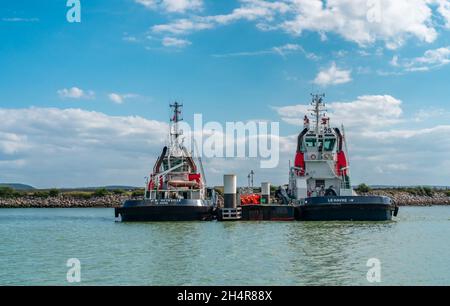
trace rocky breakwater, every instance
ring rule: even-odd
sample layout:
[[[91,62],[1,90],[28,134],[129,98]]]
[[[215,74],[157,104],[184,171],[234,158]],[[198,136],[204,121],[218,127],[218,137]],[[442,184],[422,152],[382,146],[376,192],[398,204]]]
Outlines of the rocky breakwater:
[[[367,193],[363,193],[360,195],[369,195],[386,196],[392,198],[397,205],[402,206],[420,206],[443,205],[450,205],[450,197],[447,192],[434,191],[430,194],[415,194],[407,191],[387,190],[373,190]]]
[[[139,199],[139,197],[128,195],[120,195],[112,194],[101,196],[83,197],[67,195],[62,194],[54,197],[42,197],[29,195],[25,196],[10,198],[0,198],[0,208],[111,208],[120,207],[123,201],[130,199]]]

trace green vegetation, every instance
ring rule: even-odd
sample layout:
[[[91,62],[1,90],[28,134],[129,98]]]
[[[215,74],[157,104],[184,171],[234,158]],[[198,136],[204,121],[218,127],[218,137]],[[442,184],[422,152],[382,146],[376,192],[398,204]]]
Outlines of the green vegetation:
[[[54,188],[55,189],[50,189],[49,192],[48,191],[50,197],[55,197],[59,196],[60,192],[59,190]]]
[[[69,192],[65,192],[63,195],[66,197],[71,197],[79,199],[88,199],[92,198],[93,194],[92,192],[78,191],[71,191]]]
[[[109,193],[105,188],[102,188],[95,190],[92,195],[95,197],[103,197],[109,194]]]
[[[0,198],[13,198],[21,196],[21,192],[19,192],[13,189],[14,188],[6,187],[0,187]]]
[[[116,189],[112,191],[114,194],[118,195],[122,195],[126,193],[125,190],[120,189]]]
[[[445,193],[449,198],[450,196],[450,190],[446,190]]]
[[[423,187],[421,188],[422,194],[423,195],[425,195],[431,197],[434,195],[434,190],[432,188],[428,187]]]
[[[272,185],[271,184],[270,189],[271,194],[275,194],[279,187],[280,186],[276,186]]]
[[[49,192],[47,191],[36,191],[32,193],[32,196],[42,198],[48,198],[49,196]]]
[[[433,188],[425,186],[419,186],[415,187],[400,187],[393,189],[400,192],[406,192],[412,195],[417,196],[426,196],[431,197],[434,195],[435,191]]]
[[[371,191],[371,188],[367,185],[363,183],[359,185],[358,186],[355,190],[356,192],[361,193],[367,193]]]

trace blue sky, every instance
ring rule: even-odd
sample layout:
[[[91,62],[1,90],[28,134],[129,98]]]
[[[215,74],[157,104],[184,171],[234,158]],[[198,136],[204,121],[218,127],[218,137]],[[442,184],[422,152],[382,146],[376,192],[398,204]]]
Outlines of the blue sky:
[[[269,1],[258,0],[226,1],[192,0],[81,0],[81,23],[69,23],[66,18],[66,0],[3,1],[0,10],[0,113],[3,117],[0,124],[0,181],[29,183],[39,187],[120,184],[141,185],[159,150],[169,113],[168,103],[177,99],[185,104],[185,120],[192,121],[194,113],[202,113],[205,121],[231,121],[264,120],[279,121],[285,150],[279,168],[258,172],[257,181],[287,182],[287,162],[294,152],[293,137],[299,129],[297,118],[302,118],[303,105],[308,104],[310,92],[325,92],[336,124],[343,122],[348,128],[354,183],[365,182],[376,184],[450,184],[449,138],[450,6],[447,0],[423,1],[372,1],[360,0],[348,1],[291,0]],[[247,174],[258,161],[206,161],[211,184],[219,184],[223,172],[238,172],[243,183]]]

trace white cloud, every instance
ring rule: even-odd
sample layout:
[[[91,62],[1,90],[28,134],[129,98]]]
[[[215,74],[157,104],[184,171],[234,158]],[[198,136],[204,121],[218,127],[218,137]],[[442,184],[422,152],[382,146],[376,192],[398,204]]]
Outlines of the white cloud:
[[[332,117],[333,122],[338,125],[343,124],[348,127],[362,129],[370,129],[399,123],[402,114],[401,101],[389,95],[367,95],[358,97],[355,101],[347,102],[335,102],[327,103],[328,114]],[[304,115],[310,115],[311,105],[300,104],[298,105],[289,106],[274,108],[285,122],[297,125],[302,125]]]
[[[391,61],[391,65],[407,72],[427,71],[441,67],[450,64],[450,46],[446,46],[435,49],[426,50],[423,55],[415,58],[401,59],[395,55]]]
[[[196,31],[210,29],[222,25],[226,25],[241,20],[253,21],[260,20],[264,20],[268,21],[273,20],[278,13],[285,13],[289,10],[289,6],[287,4],[280,1],[270,2],[262,0],[241,0],[242,5],[228,14],[205,16],[195,16],[190,19],[180,19],[172,23],[156,25],[151,28],[155,32],[165,32],[175,34],[186,34]]]
[[[186,34],[196,31],[209,29],[243,20],[255,23],[258,29],[265,31],[274,30],[282,30],[295,35],[300,35],[306,31],[317,32],[322,38],[326,38],[326,33],[334,33],[361,46],[367,46],[379,41],[384,42],[387,48],[395,49],[401,46],[411,37],[427,43],[433,42],[437,39],[438,17],[443,17],[446,21],[446,26],[450,28],[450,6],[447,0],[378,0],[374,1],[360,0],[330,0],[326,1],[318,0],[282,0],[276,1],[254,0],[241,0],[239,6],[227,14],[204,16],[195,15],[187,19],[180,19],[167,24],[161,24],[153,26],[153,32],[165,32],[175,34]]]
[[[203,4],[201,0],[164,0],[163,2],[168,12],[184,12],[188,10],[197,10],[201,8]]]
[[[353,184],[364,182],[372,184],[411,185],[430,184],[447,185],[450,178],[450,161],[448,154],[450,147],[450,125],[434,125],[430,120],[427,127],[425,122],[421,122],[421,127],[417,127],[416,116],[404,119],[401,101],[389,95],[380,95],[370,96],[359,96],[355,101],[347,102],[332,102],[326,105],[333,126],[345,125],[350,157],[352,180]],[[308,104],[297,105],[275,108],[283,120],[292,124],[301,125],[303,116],[310,113]],[[291,154],[280,158],[293,158],[295,139],[296,134],[285,138],[286,141],[291,142],[287,147],[291,149]],[[405,124],[412,127],[405,129]]]
[[[11,181],[27,182],[38,187],[64,186],[68,187],[110,184],[135,184],[142,187],[144,177],[151,170],[152,164],[164,144],[168,129],[168,124],[135,116],[109,116],[105,114],[77,109],[35,108],[26,109],[0,109],[0,116],[5,119],[0,122],[0,159],[6,162],[0,164],[0,171],[2,175],[2,180]],[[20,161],[13,167],[12,162],[5,161]]]
[[[20,135],[13,133],[8,133],[0,132],[0,153],[6,154],[7,155],[11,155],[19,152],[28,147],[27,142],[27,137],[22,135]]]
[[[446,135],[450,134],[450,125],[440,125],[435,127],[419,129],[403,129],[383,131],[365,131],[362,136],[372,139],[382,140],[386,140],[390,142],[394,141],[398,141],[402,139],[409,139],[414,138],[420,136],[425,136],[435,134]]]
[[[321,0],[292,0],[296,15],[294,19],[282,23],[281,27],[291,33],[299,35],[304,31],[331,32],[337,33],[346,39],[363,46],[373,43],[377,40],[385,41],[387,48],[394,49],[402,45],[408,37],[413,36],[425,42],[433,42],[438,34],[431,24],[432,10],[426,0],[398,0],[394,1],[384,0],[369,2],[365,0],[328,0],[325,6]]]
[[[263,0],[241,0],[242,5],[231,12],[232,13],[227,14],[211,16],[206,17],[205,19],[218,24],[225,25],[236,21],[243,20],[252,21],[261,19],[270,21],[279,13],[283,14],[288,12],[290,6],[281,1],[277,1],[271,2]]]
[[[237,57],[242,57],[257,56],[261,56],[271,54],[275,54],[274,50],[271,49],[267,50],[249,51],[235,52],[231,53],[215,54],[211,56],[218,58]]]
[[[450,28],[450,2],[447,0],[436,0],[436,1],[438,4],[438,12],[442,15],[446,22],[445,26],[448,28]]]
[[[24,18],[16,17],[12,17],[10,18],[2,18],[1,20],[4,22],[38,22],[41,20],[38,18]]]
[[[138,41],[137,37],[133,36],[125,35],[122,39],[127,42],[133,43],[138,42]]]
[[[163,46],[167,47],[182,48],[191,45],[191,42],[187,40],[183,39],[180,39],[172,37],[164,37],[162,41]]]
[[[124,94],[114,93],[110,93],[109,95],[108,93],[108,98],[113,102],[117,104],[122,104],[126,101],[124,100],[135,98],[139,96],[135,94]]]
[[[299,125],[299,126],[303,124],[303,119],[305,115],[309,115],[311,112],[311,107],[310,105],[302,104],[296,104],[298,105],[294,105],[279,107],[273,107],[274,110],[281,116],[283,121],[290,124],[295,125]]]
[[[198,10],[202,8],[203,4],[203,0],[134,0],[138,3],[150,9],[160,9],[166,11],[170,13],[183,13],[187,11]]]
[[[347,83],[351,81],[352,81],[351,75],[351,71],[349,70],[345,70],[338,68],[334,62],[333,62],[330,67],[319,72],[313,82],[318,85],[324,86],[333,85],[337,85]]]
[[[122,104],[123,102],[123,97],[121,95],[114,93],[110,93],[108,96],[110,100],[117,104]]]
[[[213,28],[214,25],[212,23],[203,21],[194,21],[187,19],[180,19],[172,23],[156,25],[152,27],[152,31],[158,33],[184,34],[186,33]]]
[[[289,43],[278,47],[273,47],[272,50],[280,55],[284,57],[286,55],[293,53],[300,52],[304,54],[308,59],[314,60],[318,60],[320,58],[315,54],[310,52],[306,52],[304,48],[297,44],[293,44]]]
[[[305,49],[301,45],[289,43],[287,44],[273,47],[269,49],[255,51],[251,51],[237,52],[232,53],[216,54],[212,56],[214,57],[221,58],[232,57],[259,56],[275,54],[284,57],[291,54],[298,53],[303,53],[306,58],[313,60],[318,60],[320,57],[313,53],[305,51]]]
[[[350,102],[334,102],[329,105],[329,107],[332,111],[333,116],[335,116],[338,122],[340,122],[350,127],[356,127],[360,129],[377,128],[394,124],[399,123],[402,115],[401,101],[389,95],[367,95],[358,97],[357,100]]]
[[[396,67],[399,66],[398,59],[399,61],[399,57],[396,55],[395,55],[390,62],[391,65]]]
[[[418,110],[414,115],[413,119],[417,122],[423,122],[432,119],[436,120],[437,119],[442,119],[449,120],[450,118],[450,111],[446,110],[442,108],[435,108],[431,107],[433,108],[422,109]]]
[[[416,59],[412,60],[411,65],[415,66],[419,65],[420,66],[439,66],[446,65],[450,63],[450,46],[448,47],[444,47],[432,50],[427,50],[422,57],[414,58]]]
[[[66,88],[58,90],[57,93],[58,94],[60,98],[65,99],[91,99],[95,97],[95,93],[92,91],[87,91],[87,92],[77,87],[73,87],[68,89]]]

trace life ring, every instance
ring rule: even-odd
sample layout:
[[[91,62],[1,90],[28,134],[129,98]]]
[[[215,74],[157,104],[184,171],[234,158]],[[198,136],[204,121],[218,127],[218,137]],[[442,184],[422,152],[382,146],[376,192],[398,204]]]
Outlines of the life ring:
[[[318,157],[314,154],[311,154],[310,157],[311,160],[316,160],[317,158]]]

